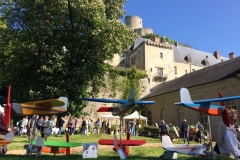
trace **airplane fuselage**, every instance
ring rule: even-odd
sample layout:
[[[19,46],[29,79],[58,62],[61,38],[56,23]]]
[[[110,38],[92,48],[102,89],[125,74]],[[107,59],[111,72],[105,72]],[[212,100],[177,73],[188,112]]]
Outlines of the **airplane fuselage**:
[[[200,112],[204,113],[205,114],[217,116],[223,115],[222,114],[224,110],[225,109],[221,106],[216,105],[212,105],[209,103],[200,104],[188,103],[183,103],[181,104],[189,108],[190,109]]]
[[[207,146],[205,145],[189,145],[183,144],[185,145],[181,145],[174,147],[163,147],[165,150],[178,152],[183,154],[196,155],[204,156],[205,154],[204,155],[203,151],[206,150]]]

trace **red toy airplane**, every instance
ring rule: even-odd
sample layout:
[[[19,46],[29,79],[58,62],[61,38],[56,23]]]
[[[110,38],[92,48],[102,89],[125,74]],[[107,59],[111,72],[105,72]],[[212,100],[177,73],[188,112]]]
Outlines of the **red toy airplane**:
[[[127,133],[127,138],[126,140],[122,140],[122,144],[123,148],[122,148],[126,156],[128,156],[129,150],[128,146],[138,146],[142,145],[146,143],[146,140],[130,140],[130,135],[131,134]],[[98,142],[99,144],[104,145],[114,145],[114,146],[113,150],[116,151],[120,148],[120,140],[118,140],[115,142],[114,143],[114,139],[100,139]],[[114,136],[116,136],[115,134]]]

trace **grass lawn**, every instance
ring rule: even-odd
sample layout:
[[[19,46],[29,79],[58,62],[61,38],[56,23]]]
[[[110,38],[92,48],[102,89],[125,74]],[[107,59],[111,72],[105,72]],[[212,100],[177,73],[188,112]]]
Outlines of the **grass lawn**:
[[[155,160],[160,159],[159,156],[163,154],[164,150],[162,149],[160,139],[158,138],[153,138],[147,137],[137,136],[135,137],[131,137],[131,139],[145,139],[147,142],[147,144],[143,146],[137,147],[130,147],[129,150],[129,155],[127,159],[132,160]],[[23,149],[23,145],[27,143],[28,143],[28,139],[25,137],[15,137],[13,142],[10,145],[9,153],[11,153],[11,151],[15,150],[14,154],[8,154],[4,156],[4,160],[29,160],[29,157],[25,157]],[[96,135],[98,134],[93,134],[85,136],[77,135],[70,136],[70,141],[72,142],[89,143],[97,143],[99,139],[103,139],[105,138],[109,139],[113,138],[113,136],[102,134]],[[72,154],[69,156],[64,155],[66,154],[62,154],[54,156],[53,154],[47,154],[43,153],[41,159],[50,160],[56,159],[63,160],[72,160],[83,159],[82,157],[82,147],[80,147],[81,149],[75,150],[77,149],[72,148]],[[113,151],[111,145],[110,147],[106,147],[98,145],[98,158],[96,159],[105,160],[115,160],[120,159],[117,153]],[[179,160],[208,159],[210,160],[211,158],[179,154],[178,152],[178,156],[177,154]],[[66,141],[66,138],[64,134],[62,137],[49,136],[48,141]],[[229,159],[226,157],[220,156],[216,159],[219,160],[225,160]],[[126,136],[123,136],[123,139],[126,139]],[[35,158],[34,154],[32,158]],[[194,144],[194,142],[190,143]],[[181,140],[180,142],[177,143],[181,143]],[[87,158],[90,160],[92,159]],[[119,140],[119,135],[118,138]]]

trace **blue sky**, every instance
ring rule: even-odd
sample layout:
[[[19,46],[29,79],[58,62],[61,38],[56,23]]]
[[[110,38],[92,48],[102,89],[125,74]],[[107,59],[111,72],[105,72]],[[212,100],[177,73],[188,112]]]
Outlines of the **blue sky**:
[[[139,16],[142,20],[143,24],[143,28],[152,28],[154,33],[163,36],[167,36],[171,39],[191,46],[196,49],[210,53],[212,53],[216,50],[220,51],[220,55],[225,57],[229,57],[229,53],[233,52],[235,53],[235,57],[240,56],[240,0],[229,0],[231,1],[223,0],[128,0],[124,6],[124,10],[126,11],[126,15],[132,16],[134,15]]]

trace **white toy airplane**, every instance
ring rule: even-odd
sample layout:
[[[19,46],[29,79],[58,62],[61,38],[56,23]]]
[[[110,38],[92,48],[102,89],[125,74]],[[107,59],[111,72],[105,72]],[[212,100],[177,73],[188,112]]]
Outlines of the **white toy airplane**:
[[[176,146],[174,146],[169,136],[165,135],[163,136],[162,137],[162,146],[165,150],[169,151],[173,151],[184,154],[193,155],[206,156],[206,154],[204,153],[207,148],[207,144],[197,145],[192,145],[184,144]]]

